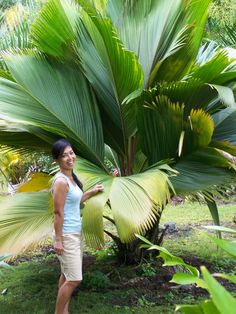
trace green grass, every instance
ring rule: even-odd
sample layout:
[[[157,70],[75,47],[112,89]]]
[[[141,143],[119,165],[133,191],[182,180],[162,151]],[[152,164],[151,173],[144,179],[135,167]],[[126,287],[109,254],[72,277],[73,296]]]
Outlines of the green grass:
[[[56,257],[52,256],[43,261],[33,262],[26,262],[14,267],[14,271],[9,269],[4,270],[4,274],[0,279],[0,292],[7,287],[8,291],[6,295],[0,295],[0,314],[50,314],[54,313],[54,309],[57,290],[57,284],[59,272],[58,263],[55,263]],[[135,313],[139,314],[154,313],[166,314],[173,313],[174,306],[154,306],[143,297],[138,296],[134,289],[112,290],[107,289],[100,291],[82,290],[72,299],[70,307],[70,314],[93,314],[97,313],[104,314],[116,314]],[[137,305],[129,305],[130,298],[136,301]]]
[[[46,256],[34,255],[33,261],[22,263],[10,269],[3,269],[0,277],[0,314],[53,314],[57,291],[57,282],[60,271],[57,259],[52,255]],[[157,296],[159,306],[155,305],[149,297],[144,291],[132,288],[112,289],[107,288],[96,291],[82,287],[76,296],[72,298],[70,309],[70,314],[117,314],[129,314],[133,313],[138,314],[167,314],[174,313],[175,304],[197,303],[191,293],[187,292],[184,294],[179,293],[177,289],[171,290],[156,290],[152,292]],[[235,265],[230,258],[222,258],[222,252],[217,251],[216,246],[209,237],[209,233],[201,226],[213,223],[208,208],[197,203],[185,203],[184,205],[172,206],[168,205],[164,211],[161,220],[161,226],[170,221],[175,222],[178,232],[165,235],[163,246],[175,255],[184,257],[191,256],[199,257],[209,263],[209,261],[214,264],[214,270],[221,271],[228,269],[235,270]],[[120,266],[114,269],[111,259],[104,256],[93,268],[93,270],[106,270],[105,273],[113,272],[112,280],[113,284],[125,278],[132,278],[137,275],[135,267]],[[234,205],[219,206],[219,211],[222,225],[234,227],[233,219],[236,209]],[[147,264],[144,272],[153,271],[153,265],[147,269]],[[1,293],[5,288],[9,289],[6,295],[1,295]],[[161,267],[156,274],[162,274],[163,270]]]
[[[169,221],[172,221],[179,225],[198,224],[211,223],[213,224],[209,209],[206,205],[200,204],[196,202],[192,203],[186,203],[179,205],[173,206],[175,205],[167,205],[162,214],[161,221],[161,225]],[[222,226],[225,223],[233,222],[233,217],[236,213],[236,208],[235,204],[231,205],[222,205],[218,206],[218,210]]]
[[[175,222],[178,231],[171,234],[167,234],[164,238],[163,245],[165,247],[173,253],[179,256],[191,255],[220,264],[222,260],[222,252],[218,250],[216,244],[212,241],[210,236],[214,236],[214,233],[208,231],[202,226],[214,224],[207,206],[197,203],[184,203],[186,204],[173,206],[174,205],[168,205],[164,210],[161,218],[160,225],[163,229],[165,223],[170,222]],[[225,226],[236,227],[233,222],[233,218],[236,213],[236,209],[235,205],[222,205],[218,207],[221,225]],[[228,234],[222,234],[223,238],[229,238],[232,236]],[[230,262],[230,258],[226,257],[227,263]]]

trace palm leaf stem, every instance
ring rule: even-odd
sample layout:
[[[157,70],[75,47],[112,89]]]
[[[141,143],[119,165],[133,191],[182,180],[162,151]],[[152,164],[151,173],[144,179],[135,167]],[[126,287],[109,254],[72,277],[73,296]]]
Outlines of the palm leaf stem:
[[[108,216],[104,215],[102,216],[113,224],[115,225],[115,221],[111,218]]]
[[[105,233],[112,238],[112,239],[117,245],[118,246],[122,245],[121,244],[120,238],[117,236],[106,230],[104,230]]]

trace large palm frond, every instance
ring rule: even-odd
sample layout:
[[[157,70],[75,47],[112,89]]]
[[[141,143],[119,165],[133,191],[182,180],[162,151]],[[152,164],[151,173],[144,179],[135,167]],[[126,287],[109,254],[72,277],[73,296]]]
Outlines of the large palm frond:
[[[68,137],[75,146],[77,150],[80,149],[81,154],[101,165],[103,164],[103,137],[99,114],[94,94],[80,70],[71,66],[67,66],[55,63],[53,64],[48,63],[45,58],[30,51],[25,55],[7,54],[5,58],[8,67],[14,76],[17,83],[14,83],[5,79],[1,79],[0,89],[4,96],[0,101],[1,111],[2,117],[8,118],[23,123],[27,130],[27,125],[36,126],[50,132],[58,134],[58,136]],[[86,123],[86,128],[83,127]],[[15,96],[13,101],[13,95]]]
[[[177,194],[191,194],[196,195],[200,192],[204,191],[209,194],[213,195],[229,186],[234,180],[235,176],[234,171],[235,165],[227,160],[221,152],[214,148],[206,148],[194,152],[185,157],[175,164],[174,169],[178,171],[179,175],[171,178],[171,181],[174,187]]]
[[[0,252],[11,252],[16,254],[32,245],[37,244],[52,232],[52,210],[49,204],[49,196],[47,192],[39,192],[37,193],[21,193],[17,194],[13,197],[9,196],[1,206],[0,212],[1,216],[0,227],[0,244],[1,242]]]
[[[98,167],[85,160],[80,158],[77,167],[79,177],[84,184],[85,191],[97,183],[102,183],[105,191],[86,201],[83,211],[83,228],[85,237],[87,244],[95,247],[103,244],[104,240],[103,228],[104,230],[103,219],[105,205],[109,202],[111,210],[111,217],[114,221],[121,241],[126,242],[135,238],[135,233],[141,233],[152,226],[155,222],[159,214],[159,210],[166,204],[170,196],[169,188],[173,188],[167,176],[162,169],[175,173],[168,167],[164,166],[155,166],[141,174],[137,174],[129,177],[114,177],[106,173]],[[42,240],[49,236],[52,229],[52,204],[48,192],[34,192],[48,189],[51,176],[39,173],[33,175],[30,180],[19,188],[19,193],[9,198],[3,202],[1,207],[0,236],[1,250],[16,253],[28,246],[34,244],[38,239]]]
[[[135,113],[135,108],[131,104],[122,104],[125,98],[134,91],[141,88],[143,81],[143,73],[141,68],[134,53],[127,51],[118,38],[116,32],[111,23],[108,19],[102,19],[99,17],[91,17],[83,10],[80,22],[77,24],[78,34],[76,41],[76,49],[80,58],[85,74],[96,92],[101,102],[105,115],[102,119],[110,120],[110,123],[114,125],[114,131],[105,129],[105,135],[108,140],[112,138],[107,144],[114,148],[113,142],[118,142],[117,147],[119,144],[121,152],[126,153],[126,141],[129,136],[133,134],[136,128],[134,117]]]
[[[209,115],[200,109],[191,111],[187,118],[184,117],[184,105],[181,105],[173,103],[165,96],[160,96],[150,102],[147,99],[145,103],[146,107],[139,107],[140,113],[138,116],[138,128],[140,132],[140,136],[142,149],[148,158],[150,165],[160,160],[168,158],[177,158],[182,154],[182,150],[184,155],[201,147],[207,146],[210,142],[214,127],[213,122]],[[180,144],[182,140],[184,144]]]
[[[59,0],[52,0],[48,1],[38,15],[36,19],[31,27],[31,37],[35,46],[41,51],[46,53],[55,57],[64,57],[69,51],[71,43],[75,36],[75,27],[76,21],[79,15],[79,11],[77,10],[75,5],[72,1],[66,0],[61,1]]]
[[[166,203],[169,198],[170,194],[169,190],[172,186],[166,173],[162,171],[162,166],[157,166],[142,173],[125,177],[113,177],[105,173],[99,168],[85,160],[80,159],[77,168],[80,178],[85,184],[85,190],[99,182],[104,185],[104,192],[87,201],[83,210],[83,220],[85,237],[89,243],[94,243],[95,238],[102,243],[103,237],[103,228],[102,217],[105,204],[109,201],[111,209],[111,214],[116,226],[121,241],[125,242],[129,241],[135,237],[135,233],[140,233],[149,228],[154,224],[159,211]],[[169,168],[165,168],[169,170],[173,175],[173,171]]]
[[[78,171],[86,189],[99,182],[103,183],[106,191],[87,201],[84,210],[84,222],[85,236],[89,243],[103,243],[103,218],[104,208],[108,203],[121,240],[125,242],[133,239],[135,233],[141,233],[154,225],[160,211],[168,200],[171,186],[166,173],[171,174],[170,168],[154,164],[162,159],[172,159],[173,165],[180,173],[170,180],[178,192],[188,193],[187,189],[194,194],[204,191],[207,196],[212,193],[216,185],[227,185],[233,177],[234,161],[226,152],[234,153],[234,134],[235,104],[230,85],[235,78],[235,68],[222,51],[216,54],[205,63],[195,65],[195,59],[200,43],[210,1],[190,0],[165,1],[157,0],[109,0],[107,7],[107,13],[111,19],[105,18],[105,1],[91,0],[87,4],[82,0],[78,0],[80,7],[67,0],[50,0],[39,14],[31,29],[34,49],[5,52],[4,61],[8,72],[1,73],[5,78],[0,78],[0,119],[10,122],[8,126],[0,124],[0,135],[4,144],[13,145],[13,135],[23,147],[29,148],[27,141],[33,141],[35,145],[48,147],[56,138],[65,137],[69,139],[79,155],[87,159],[79,162]],[[37,203],[33,202],[31,219],[24,225],[22,221],[23,201],[29,201],[31,194],[24,191],[15,204],[17,219],[11,221],[16,229],[20,222],[26,232],[32,222],[37,226]],[[114,177],[108,174],[104,162],[104,144],[108,144],[121,174],[127,177]],[[4,227],[3,240],[15,231],[6,222],[8,218],[3,208],[4,215],[1,223]],[[94,8],[101,4],[101,14],[97,13]],[[229,134],[225,136],[224,131],[227,121]],[[142,93],[142,86],[153,88]]]
[[[137,54],[138,57],[143,69],[145,78],[144,83],[144,87],[152,85],[157,71],[162,62],[173,54],[183,46],[187,28],[182,22],[183,2],[182,0],[169,1],[153,0],[144,1],[140,0],[136,1],[113,0],[108,2],[107,11],[118,31],[120,37],[126,47]]]
[[[194,63],[197,55],[198,50],[202,40],[203,32],[207,18],[208,10],[211,0],[204,1],[198,0],[191,0],[184,3],[184,7],[182,17],[179,22],[179,27],[181,26],[187,28],[187,32],[184,33],[184,43],[180,49],[176,53],[165,60],[160,66],[156,74],[155,82],[169,81],[168,82],[179,80],[186,74],[188,74],[190,69]]]

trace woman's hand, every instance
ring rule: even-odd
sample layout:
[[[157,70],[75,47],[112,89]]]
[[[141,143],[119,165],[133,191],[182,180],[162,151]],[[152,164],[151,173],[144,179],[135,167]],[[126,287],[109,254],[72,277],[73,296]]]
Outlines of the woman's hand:
[[[96,194],[103,191],[104,189],[104,188],[102,184],[98,184],[94,186],[90,191],[91,191],[93,195],[97,195]]]
[[[102,184],[98,184],[96,185],[91,189],[88,191],[84,192],[84,193],[81,199],[81,203],[85,202],[86,200],[100,192],[101,192],[105,189],[104,188]]]
[[[53,246],[56,254],[58,255],[62,255],[62,254],[64,250],[64,248],[61,240],[55,240],[54,244]]]
[[[81,203],[84,203],[85,201],[98,193],[103,191],[104,189],[103,185],[102,184],[98,184],[96,185],[91,189],[88,191],[84,192],[84,193],[81,199]]]

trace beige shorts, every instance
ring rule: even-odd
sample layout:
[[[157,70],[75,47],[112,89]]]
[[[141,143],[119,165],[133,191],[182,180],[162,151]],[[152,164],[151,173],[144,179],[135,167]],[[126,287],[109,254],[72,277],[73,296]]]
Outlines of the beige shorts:
[[[62,255],[57,255],[58,258],[60,262],[61,268],[61,273],[63,273],[67,281],[81,281],[82,279],[82,269],[83,247],[83,239],[81,234],[77,233],[73,234],[63,234],[62,238],[64,250]]]

